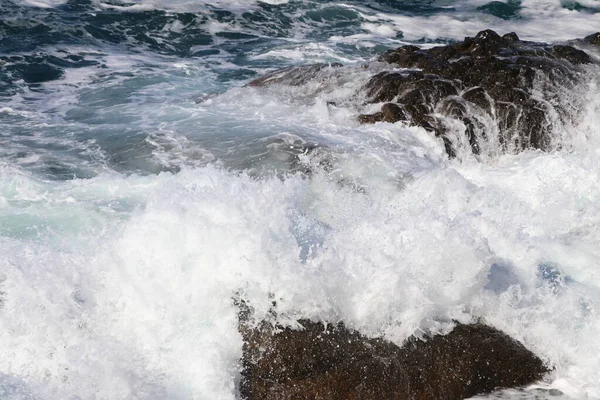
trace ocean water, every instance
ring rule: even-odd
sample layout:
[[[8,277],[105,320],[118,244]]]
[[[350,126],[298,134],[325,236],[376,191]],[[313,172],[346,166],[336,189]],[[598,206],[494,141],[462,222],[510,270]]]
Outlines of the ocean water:
[[[0,399],[239,399],[241,341],[232,298],[240,293],[255,306],[257,317],[266,315],[275,298],[282,324],[300,318],[343,322],[367,335],[382,336],[399,344],[412,334],[448,332],[455,320],[467,323],[480,319],[520,340],[554,369],[543,381],[527,388],[496,393],[486,398],[600,399],[600,68],[590,65],[580,85],[558,95],[573,111],[572,124],[556,127],[555,151],[505,154],[491,140],[477,157],[457,138],[458,158],[448,160],[441,142],[422,129],[398,123],[361,126],[353,117],[368,110],[357,91],[381,65],[362,66],[385,50],[409,43],[427,47],[456,41],[490,27],[501,33],[515,31],[524,39],[558,43],[600,30],[600,3],[596,0],[409,0],[235,0],[0,0]],[[325,71],[319,78],[298,87],[245,88],[250,80],[277,68],[317,62],[338,62],[344,67]],[[600,51],[589,48],[590,55],[600,60]]]

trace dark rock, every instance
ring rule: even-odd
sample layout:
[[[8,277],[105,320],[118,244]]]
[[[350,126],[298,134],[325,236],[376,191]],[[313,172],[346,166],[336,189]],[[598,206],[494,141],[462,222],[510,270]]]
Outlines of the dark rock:
[[[373,76],[365,88],[368,97],[374,102],[392,101],[408,88],[412,88],[414,83],[424,79],[424,75],[420,72],[410,72],[406,73],[394,72],[383,72]]]
[[[395,50],[391,50],[385,53],[380,57],[380,61],[384,61],[390,63],[395,63],[405,65],[416,64],[421,61],[422,58],[426,57],[426,52],[421,50],[419,47],[411,45],[407,45],[399,48]]]
[[[521,146],[523,149],[528,148],[534,148],[544,150],[550,150],[551,137],[544,133],[549,131],[551,127],[551,124],[547,117],[547,112],[543,104],[535,100],[532,99],[524,104],[524,110],[528,111],[522,115],[523,120],[522,124],[523,129]]]
[[[396,68],[375,74],[362,89],[368,103],[386,103],[378,113],[358,115],[358,121],[365,123],[405,121],[428,130],[443,140],[447,154],[452,157],[456,152],[449,137],[461,132],[452,132],[456,124],[440,123],[440,119],[454,118],[464,123],[473,154],[481,151],[480,140],[488,140],[480,121],[484,119],[498,125],[498,146],[487,146],[513,152],[532,148],[546,151],[552,148],[553,127],[548,116],[553,115],[553,121],[569,121],[576,118],[577,105],[563,103],[557,93],[571,90],[579,82],[584,71],[581,65],[594,62],[588,54],[570,45],[552,45],[521,40],[513,31],[502,36],[491,30],[485,30],[458,43],[425,49],[410,44],[382,54],[378,60],[392,64]],[[274,84],[300,85],[315,79],[324,79],[328,68],[337,68],[339,64],[315,64],[279,70],[251,82],[248,86],[262,86]],[[600,45],[600,32],[583,39],[587,43]]]
[[[520,39],[516,33],[515,32],[511,32],[502,36],[503,39],[507,41],[514,42],[516,42],[520,40]]]
[[[598,46],[600,46],[600,32],[598,32],[588,36],[583,39],[586,43]]]
[[[406,120],[406,115],[402,108],[400,108],[397,104],[391,103],[387,103],[382,107],[381,111],[383,115],[383,121],[391,123],[394,123],[402,120]]]
[[[240,331],[244,340],[242,361],[243,369],[240,387],[242,398],[249,400],[306,399],[360,399],[364,400],[377,399],[462,399],[501,388],[511,388],[525,385],[541,379],[548,370],[540,359],[522,345],[502,332],[483,324],[457,325],[451,333],[429,337],[424,341],[412,337],[401,347],[381,338],[369,338],[340,324],[327,324],[299,319],[300,329],[277,326],[265,321],[253,325],[250,311],[243,303],[240,314]]]
[[[591,63],[591,58],[588,54],[581,50],[576,49],[572,46],[560,45],[556,45],[552,47],[552,54],[560,59],[564,59],[574,64],[586,64]]]
[[[280,69],[270,73],[260,78],[254,80],[247,84],[250,86],[266,86],[274,84],[284,84],[292,86],[299,86],[315,78],[318,74],[318,73],[327,68],[340,68],[342,65],[338,63],[329,64],[321,63],[320,64],[316,64]]]
[[[492,111],[493,101],[482,87],[472,87],[463,93],[462,96],[465,100],[477,106],[483,110],[489,113]]]
[[[468,113],[467,105],[468,103],[465,99],[457,96],[449,97],[442,100],[439,104],[437,108],[438,111],[447,116],[460,120],[464,118]]]
[[[374,114],[361,114],[358,118],[361,123],[369,123],[384,122],[393,123],[407,119],[406,115],[403,109],[396,104],[392,103],[387,103],[382,106],[381,111]]]
[[[445,97],[459,94],[454,82],[440,78],[434,75],[425,75],[419,71],[402,73],[396,72],[383,72],[374,76],[365,87],[368,96],[370,96],[373,102],[396,101],[402,104],[405,111],[412,123],[433,130],[429,116],[434,110],[436,104]],[[384,118],[377,113],[372,116]],[[403,120],[408,118],[404,117],[396,120]],[[387,122],[396,122],[391,119]]]
[[[384,116],[382,112],[376,112],[378,113],[370,114],[361,114],[358,116],[358,120],[360,123],[367,124],[372,124],[383,121]]]
[[[476,130],[483,131],[481,124],[475,117],[474,119],[469,111],[468,102],[463,98],[456,96],[445,98],[440,102],[437,108],[437,111],[446,116],[461,121],[465,127],[465,134],[466,134],[474,154],[479,154],[480,152],[479,144],[477,140]],[[438,135],[442,133],[438,130],[437,130]],[[446,149],[449,155],[451,153]]]
[[[577,65],[592,63],[592,58],[583,51],[567,45],[551,45],[522,41],[514,32],[501,36],[491,30],[486,30],[459,43],[422,50],[415,46],[405,46],[385,53],[378,59],[410,70],[403,72],[394,71],[378,73],[364,87],[369,102],[397,101],[406,111],[412,123],[434,131],[437,136],[444,137],[446,133],[440,124],[432,124],[429,117],[435,110],[450,118],[455,118],[464,121],[473,152],[479,153],[477,138],[472,134],[477,121],[468,116],[468,107],[454,100],[449,102],[447,98],[455,96],[463,89],[462,98],[478,107],[496,121],[501,132],[500,144],[507,149],[518,150],[530,148],[549,150],[551,145],[552,127],[547,118],[548,108],[533,98],[534,86],[537,79],[546,79],[548,83],[542,86],[547,91],[541,94],[551,97],[553,88],[559,85],[573,86],[582,72]],[[563,118],[566,111],[557,106],[556,112]],[[591,43],[597,38],[593,35],[584,40]],[[448,151],[448,140],[445,144]]]
[[[508,43],[513,42],[512,40],[508,40],[502,37],[492,30],[487,29],[478,33],[472,41],[469,41],[466,51],[477,55],[494,55],[499,53],[506,48]],[[464,44],[467,44],[467,40],[465,40]]]

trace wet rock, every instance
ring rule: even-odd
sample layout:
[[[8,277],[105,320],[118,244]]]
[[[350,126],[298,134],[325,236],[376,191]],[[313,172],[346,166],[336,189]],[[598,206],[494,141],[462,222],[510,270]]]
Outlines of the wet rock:
[[[381,111],[383,115],[383,119],[385,122],[394,123],[402,120],[406,120],[406,115],[402,108],[396,104],[392,103],[387,103],[382,107]]]
[[[240,387],[242,398],[249,400],[308,399],[367,399],[462,399],[497,389],[522,386],[541,379],[548,370],[540,359],[522,345],[502,332],[482,324],[458,325],[448,335],[438,335],[421,340],[412,337],[401,347],[381,338],[369,338],[346,327],[343,323],[327,324],[305,320],[298,320],[299,329],[277,326],[263,320],[254,326],[249,308],[243,306],[240,315],[240,331],[244,340],[242,361],[243,369]]]
[[[361,123],[369,123],[384,122],[393,123],[404,120],[407,120],[407,116],[403,109],[396,104],[392,103],[387,103],[382,106],[381,111],[374,114],[361,114],[358,118]]]
[[[576,65],[579,64],[586,64],[591,63],[591,59],[589,55],[583,51],[576,49],[572,46],[560,45],[556,45],[552,47],[552,54],[557,58],[566,60]]]
[[[389,51],[383,54],[379,59],[386,62],[404,65],[414,64],[418,63],[422,59],[426,57],[426,52],[421,50],[419,47],[412,45],[405,45],[395,50]]]
[[[329,64],[323,63],[315,64],[293,67],[277,70],[250,82],[247,86],[259,87],[277,84],[284,84],[292,86],[299,86],[315,78],[318,74],[318,73],[327,68],[338,68],[343,65],[336,63]]]
[[[463,98],[456,96],[452,96],[454,97],[449,97],[442,100],[437,108],[437,110],[446,115],[459,120],[464,118],[468,113],[468,102]]]
[[[409,102],[416,95],[417,103],[430,101],[435,102],[447,96],[457,94],[457,90],[456,83],[431,74],[427,75],[419,71],[401,72],[383,72],[374,76],[365,87],[367,94],[372,102],[378,102],[391,101],[397,99],[398,101]],[[431,107],[431,103],[426,106]]]
[[[495,120],[501,132],[500,143],[505,149],[520,150],[530,148],[549,150],[551,146],[551,125],[548,120],[548,108],[533,98],[535,80],[546,79],[547,83],[541,86],[551,92],[553,85],[574,85],[581,72],[578,65],[591,63],[593,59],[586,53],[569,45],[552,45],[523,41],[513,32],[502,36],[491,30],[486,30],[459,43],[424,50],[414,46],[404,46],[383,54],[379,60],[410,70],[406,72],[393,71],[380,73],[372,78],[364,88],[370,102],[395,101],[407,111],[413,124],[433,129],[437,136],[444,136],[445,132],[429,122],[425,117],[436,110],[448,117],[458,119],[466,123],[468,135],[476,121],[466,115],[464,108],[459,112],[457,107],[439,107],[440,103],[462,91],[462,98],[483,110]],[[471,134],[469,140],[474,153],[479,152],[479,143]],[[584,39],[591,43],[597,39],[593,36]],[[560,115],[562,109],[554,110]]]
[[[500,135],[489,135],[496,142],[485,148],[497,151],[516,152],[532,148],[547,151],[553,148],[553,124],[573,120],[577,105],[563,104],[557,92],[568,92],[576,86],[585,70],[580,66],[594,62],[587,53],[570,45],[552,45],[521,40],[513,31],[502,36],[491,30],[485,30],[454,44],[424,49],[409,44],[382,54],[377,61],[390,63],[395,68],[373,75],[356,98],[366,99],[366,103],[386,103],[377,113],[359,115],[357,119],[360,123],[391,122],[404,121],[424,128],[443,140],[447,154],[452,157],[457,151],[452,144],[460,124],[439,123],[441,119],[453,118],[463,123],[473,153],[479,154],[482,147],[480,141],[487,139],[480,121],[485,120],[489,131],[495,123]],[[300,85],[312,80],[325,79],[328,68],[338,68],[339,64],[315,64],[279,70],[251,82],[248,86],[264,86],[273,84]],[[600,45],[600,32],[582,39],[586,43]],[[337,74],[345,74],[342,69]],[[381,71],[379,63],[376,70]]]
[[[511,32],[502,36],[503,39],[507,41],[514,42],[516,42],[520,40],[520,39],[516,33],[515,32]]]
[[[383,72],[373,76],[365,88],[372,102],[385,102],[394,101],[403,106],[401,107],[396,104],[395,113],[399,117],[385,117],[383,107],[381,114],[377,113],[370,116],[360,116],[359,121],[364,122],[374,122],[384,120],[388,122],[395,122],[399,120],[408,120],[417,125],[432,131],[437,131],[434,127],[433,119],[430,115],[434,110],[435,106],[441,99],[458,94],[459,88],[456,83],[448,80],[442,79],[434,75],[426,75],[419,71],[410,71],[406,72]],[[388,108],[387,114],[390,115],[390,102],[384,106]]]
[[[598,32],[588,36],[583,39],[586,43],[598,46],[600,46],[600,32]]]
[[[466,134],[474,154],[480,154],[479,142],[478,144],[476,131],[482,132],[482,136],[485,136],[484,128],[480,122],[472,114],[469,109],[469,102],[462,97],[454,96],[452,97],[448,97],[441,101],[436,109],[436,111],[448,117],[461,121],[465,127],[465,134]],[[438,128],[434,130],[438,135],[445,136],[446,132]],[[445,143],[447,153],[454,155],[448,148],[448,144]]]
[[[358,120],[360,123],[367,124],[372,124],[383,121],[384,116],[382,112],[376,112],[378,113],[370,114],[361,114],[358,116]]]
[[[462,96],[465,100],[479,107],[486,112],[490,113],[493,107],[493,101],[482,87],[476,86],[478,87],[473,87],[465,91]]]

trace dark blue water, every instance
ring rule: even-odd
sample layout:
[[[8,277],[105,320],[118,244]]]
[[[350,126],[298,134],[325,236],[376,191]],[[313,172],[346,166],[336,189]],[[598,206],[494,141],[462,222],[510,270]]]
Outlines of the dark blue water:
[[[74,1],[54,3],[24,3],[2,0],[0,26],[0,100],[18,113],[20,109],[37,113],[37,121],[4,112],[0,116],[6,158],[17,159],[40,153],[39,143],[30,137],[35,136],[38,124],[52,120],[52,126],[43,135],[53,138],[69,135],[70,147],[55,143],[53,148],[74,158],[69,165],[62,165],[60,160],[46,160],[48,167],[39,172],[56,179],[93,176],[96,172],[90,165],[100,164],[111,169],[154,173],[169,167],[136,164],[130,166],[121,153],[133,146],[139,149],[145,146],[142,142],[151,132],[140,129],[142,122],[134,112],[123,115],[118,111],[100,115],[97,108],[116,107],[138,101],[156,101],[167,104],[177,103],[184,96],[197,96],[198,100],[240,85],[270,69],[297,64],[320,61],[350,64],[363,62],[387,49],[403,43],[431,44],[452,41],[490,26],[508,30],[523,25],[520,34],[542,40],[574,36],[579,32],[589,33],[585,25],[544,37],[539,31],[541,25],[554,18],[571,27],[578,19],[588,18],[591,26],[600,19],[593,4],[572,2],[553,2],[536,10],[536,3],[511,0],[506,2],[416,1],[326,1],[248,2],[223,7],[223,3],[145,3]],[[143,92],[143,88],[160,83],[170,86],[171,96],[150,100]],[[65,87],[75,100],[70,108],[54,100],[66,96],[61,87]],[[73,153],[87,147],[90,140],[95,140],[94,157]],[[168,68],[179,62],[190,64],[184,69]],[[128,65],[115,68],[115,56]],[[150,157],[141,150],[140,159]],[[69,124],[82,124],[71,130]]]

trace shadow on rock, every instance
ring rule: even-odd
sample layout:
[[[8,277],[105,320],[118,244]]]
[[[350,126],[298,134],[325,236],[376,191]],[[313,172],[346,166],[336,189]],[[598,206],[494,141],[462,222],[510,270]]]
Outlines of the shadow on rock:
[[[541,379],[548,370],[540,359],[521,344],[500,331],[480,323],[468,325],[459,324],[448,335],[438,335],[422,340],[411,338],[401,347],[381,338],[369,338],[345,327],[343,323],[329,324],[307,320],[299,320],[300,329],[278,326],[266,321],[253,321],[251,308],[244,301],[237,301],[240,308],[239,328],[244,340],[242,361],[243,367],[241,386],[241,397],[248,400],[337,399],[462,399],[501,388],[519,387]]]

